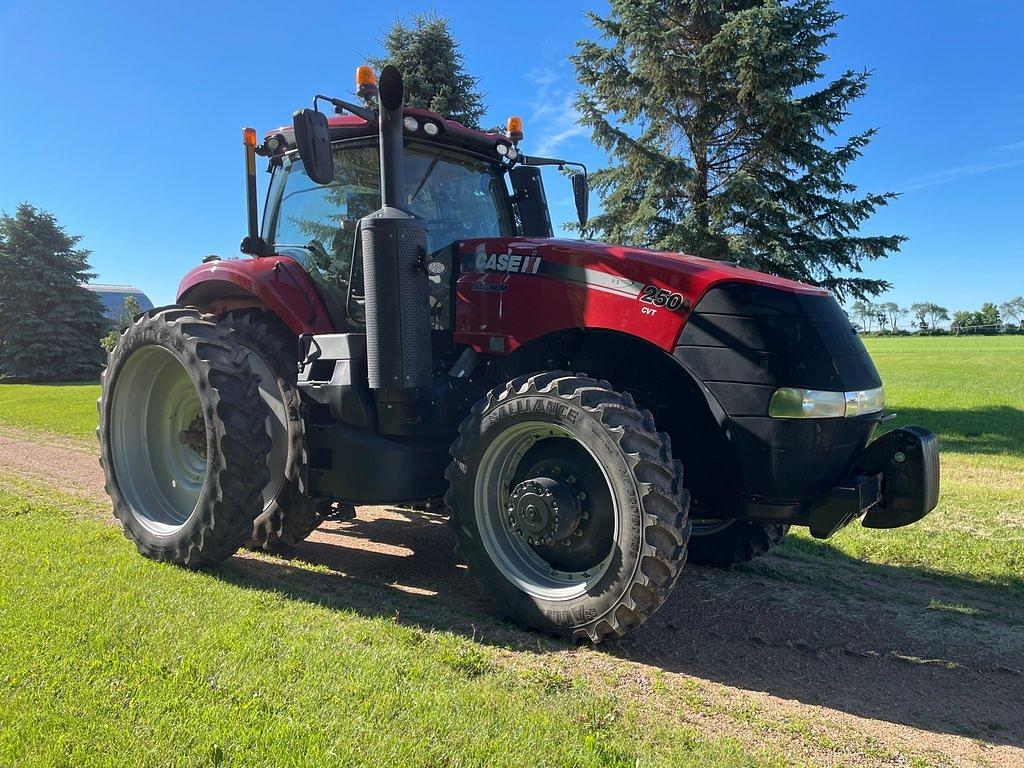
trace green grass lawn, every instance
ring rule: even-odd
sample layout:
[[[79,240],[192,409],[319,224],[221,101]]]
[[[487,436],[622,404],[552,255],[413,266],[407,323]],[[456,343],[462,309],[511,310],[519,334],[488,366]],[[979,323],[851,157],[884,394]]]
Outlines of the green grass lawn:
[[[919,423],[939,433],[943,454],[968,459],[973,463],[1024,469],[1024,336],[974,337],[870,338],[865,341],[884,381],[888,408],[899,413],[901,423]]]
[[[0,425],[12,426],[25,431],[47,433],[80,438],[92,438],[97,424],[96,402],[100,392],[99,384],[67,384],[30,385],[26,384],[0,384]]]

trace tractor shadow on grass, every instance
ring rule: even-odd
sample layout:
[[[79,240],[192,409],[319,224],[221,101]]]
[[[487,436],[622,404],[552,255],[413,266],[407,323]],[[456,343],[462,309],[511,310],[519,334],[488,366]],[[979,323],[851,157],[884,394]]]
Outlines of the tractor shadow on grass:
[[[877,720],[1024,747],[1024,579],[1001,586],[932,574],[925,569],[892,567],[853,560],[831,547],[803,540],[732,572],[688,566],[670,599],[646,625],[619,641],[602,644],[601,652],[663,670]],[[369,617],[381,617],[423,628],[449,631],[509,649],[542,653],[567,649],[567,644],[493,619],[475,583],[452,557],[453,539],[440,515],[376,508],[367,517],[344,523],[329,522],[287,558],[235,557],[219,571],[222,578],[248,588],[268,590]]]
[[[991,455],[1002,454],[1024,459],[1024,410],[1008,406],[991,406],[962,410],[948,409],[896,408],[897,417],[890,425],[920,424],[940,435],[940,450],[944,452]]]

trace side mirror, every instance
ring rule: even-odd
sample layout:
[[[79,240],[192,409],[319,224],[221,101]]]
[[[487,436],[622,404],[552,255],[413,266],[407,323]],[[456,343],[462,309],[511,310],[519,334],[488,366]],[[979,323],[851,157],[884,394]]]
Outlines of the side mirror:
[[[530,165],[515,165],[509,171],[509,176],[514,192],[514,200],[519,216],[523,236],[549,238],[553,236],[551,221],[540,168]]]
[[[303,163],[307,176],[317,184],[326,185],[334,180],[334,168],[330,140],[330,133],[326,115],[316,110],[306,108],[296,111],[293,115],[293,128],[299,156]]]
[[[585,227],[588,219],[589,197],[589,187],[587,174],[578,172],[571,175],[571,182],[579,223],[581,230]]]

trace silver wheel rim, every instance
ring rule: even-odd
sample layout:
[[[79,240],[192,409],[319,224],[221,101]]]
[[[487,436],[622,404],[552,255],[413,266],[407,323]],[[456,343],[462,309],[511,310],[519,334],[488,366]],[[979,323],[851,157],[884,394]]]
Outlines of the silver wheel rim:
[[[118,375],[111,402],[110,446],[114,474],[122,496],[136,522],[156,535],[170,535],[184,527],[195,512],[205,483],[208,466],[209,436],[198,393],[183,364],[166,348],[154,345],[144,347],[131,354]]]
[[[547,422],[534,421],[521,423],[509,428],[492,441],[482,456],[474,487],[474,510],[476,523],[483,545],[491,560],[504,577],[522,591],[533,597],[549,601],[563,601],[576,599],[586,594],[606,573],[614,555],[619,534],[618,507],[606,469],[582,439],[567,427]],[[582,572],[568,572],[555,569],[529,545],[513,533],[508,525],[506,511],[510,496],[510,486],[520,461],[529,449],[539,441],[552,437],[570,439],[583,447],[599,468],[611,494],[614,525],[608,554],[600,563]]]

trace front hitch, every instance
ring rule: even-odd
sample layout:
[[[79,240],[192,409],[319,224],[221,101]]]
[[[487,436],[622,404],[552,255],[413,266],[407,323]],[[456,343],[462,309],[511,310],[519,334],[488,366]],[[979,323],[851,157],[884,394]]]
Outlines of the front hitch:
[[[814,538],[827,538],[854,519],[863,515],[862,525],[869,528],[895,528],[915,523],[937,506],[940,480],[938,438],[931,432],[918,426],[908,426],[890,431],[869,443],[853,461],[855,469],[849,478],[815,500],[808,511],[807,522]]]
[[[867,528],[893,528],[908,525],[921,519],[937,506],[940,482],[939,448],[937,435],[919,426],[907,426],[887,433],[870,443],[858,457],[856,464],[866,472],[880,472],[883,477],[882,497],[880,502],[868,511],[862,523]]]

